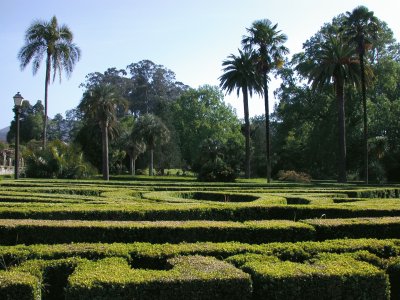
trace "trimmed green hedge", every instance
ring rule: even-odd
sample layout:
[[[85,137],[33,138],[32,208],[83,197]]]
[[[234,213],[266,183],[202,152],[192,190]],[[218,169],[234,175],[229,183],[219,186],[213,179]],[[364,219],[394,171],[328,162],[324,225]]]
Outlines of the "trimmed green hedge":
[[[85,259],[73,257],[73,258],[54,260],[29,260],[12,269],[25,274],[29,274],[36,277],[40,287],[42,294],[40,299],[65,299],[65,287],[66,287],[68,278],[79,264],[87,262]]]
[[[391,299],[400,299],[400,257],[394,257],[388,261],[387,272],[388,275],[390,280],[390,289]]]
[[[194,255],[213,256],[219,258],[223,258],[242,253],[251,253],[264,254],[295,262],[303,262],[320,253],[350,253],[364,250],[385,259],[392,257],[400,256],[400,240],[356,239],[340,239],[317,242],[277,243],[259,244],[248,244],[236,242],[215,243],[209,242],[170,244],[153,244],[140,242],[131,244],[119,243],[108,244],[96,243],[81,243],[46,245],[32,245],[0,246],[0,255],[1,261],[0,268],[8,268],[28,260],[37,259],[51,260],[77,257],[95,260],[110,257],[121,257],[129,261],[134,265],[140,265],[145,268],[158,268],[161,261],[180,255]]]
[[[315,280],[321,280],[326,285],[332,283],[338,284],[341,290],[346,288],[350,296],[353,290],[341,281],[342,279],[349,283],[360,280],[362,289],[368,280],[357,272],[352,275],[354,268],[365,271],[366,262],[370,263],[368,270],[386,269],[386,258],[390,258],[389,270],[392,292],[399,287],[398,272],[394,271],[397,263],[396,259],[400,253],[400,240],[352,239],[319,242],[274,243],[255,245],[234,242],[224,243],[204,243],[158,244],[142,243],[124,244],[120,243],[110,244],[77,244],[0,246],[0,256],[2,260],[2,266],[6,267],[8,271],[0,271],[0,276],[12,272],[22,273],[35,276],[37,290],[43,289],[43,295],[50,299],[55,295],[64,297],[64,291],[71,274],[81,274],[75,267],[82,265],[90,265],[89,270],[94,266],[101,266],[94,262],[106,258],[119,259],[123,264],[132,266],[137,274],[143,272],[151,278],[155,278],[160,274],[166,274],[170,277],[177,265],[168,260],[178,257],[211,256],[220,259],[226,259],[237,266],[242,266],[249,262],[256,262],[264,266],[266,262],[273,265],[268,269],[277,286],[285,279],[295,285],[300,281],[303,286],[321,285]],[[263,287],[261,279],[265,276],[249,269],[241,268],[252,275],[255,293]],[[380,294],[382,291],[382,278],[371,272],[370,283]],[[337,268],[342,273],[342,267],[350,265],[349,272],[338,279],[333,275],[329,273]],[[303,275],[292,278],[296,272],[288,272],[294,268],[307,271]],[[272,271],[281,269],[287,271],[287,277],[280,277]],[[5,295],[10,292],[4,284],[0,290],[0,295]],[[192,261],[180,270],[189,270],[188,274],[194,274],[190,266]],[[105,269],[109,274],[107,278],[112,278],[113,270]],[[324,256],[332,258],[330,262],[325,264]],[[214,259],[212,265],[221,263]],[[206,263],[204,269],[212,268]],[[330,276],[334,276],[334,281],[330,281]],[[344,263],[336,264],[336,260]],[[11,291],[17,288],[12,286]],[[84,259],[90,259],[95,261],[88,261]],[[117,283],[118,289],[122,287]],[[89,279],[92,275],[86,275]]]
[[[0,219],[27,219],[70,220],[129,220],[144,221],[167,220],[217,220],[221,221],[232,220],[240,221],[253,220],[296,220],[318,218],[322,216],[329,218],[383,217],[400,216],[400,207],[392,206],[356,206],[324,205],[290,205],[246,204],[221,203],[220,205],[206,204],[180,203],[175,204],[141,203],[128,204],[129,200],[123,203],[115,204],[106,199],[99,198],[98,200],[83,204],[67,203],[63,205],[42,203],[20,203],[0,205]]]
[[[19,243],[30,244],[45,243],[49,244],[77,242],[135,242],[172,243],[205,241],[216,242],[236,241],[247,243],[290,242],[334,239],[343,238],[400,238],[400,217],[387,217],[385,218],[314,219],[297,222],[282,220],[272,220],[239,222],[219,221],[159,221],[155,222],[143,221],[90,221],[68,220],[63,221],[47,220],[0,219],[0,244],[11,245]]]
[[[348,255],[328,254],[322,254],[315,258],[304,263],[297,263],[289,261],[282,261],[275,257],[254,254],[250,255],[242,254],[226,259],[251,275],[253,280],[253,299],[297,299],[311,300],[336,299],[365,299],[363,300],[389,299],[389,281],[385,272],[367,263],[355,259]]]
[[[211,241],[215,242],[234,241],[254,243],[297,241],[313,239],[314,230],[312,226],[302,223],[282,220],[278,221],[249,221],[242,223],[238,222],[200,221],[161,221],[155,222],[101,221],[80,221],[74,220],[64,221],[42,220],[4,220],[0,221],[0,244],[11,245],[18,243],[30,244],[43,243],[53,244],[58,243],[81,242],[126,242],[143,241],[155,243],[163,243],[167,242],[174,243],[182,242]]]
[[[24,272],[14,271],[0,271],[0,299],[5,300],[41,300],[41,287],[38,278],[30,274]]]
[[[307,224],[311,225],[315,228],[317,240],[333,239],[340,238],[400,238],[400,217],[387,217],[385,218],[364,218],[342,219],[314,219],[301,221]]]
[[[400,198],[400,188],[385,188],[379,187],[377,188],[368,188],[360,189],[352,191],[346,191],[346,193],[349,197],[356,198]]]
[[[81,263],[69,278],[65,299],[79,299],[83,300],[90,299],[143,299],[194,299],[225,299],[229,300],[250,299],[252,289],[250,276],[229,264],[210,257],[190,256],[173,258],[168,261],[172,269],[168,270],[154,270],[132,269],[123,258],[109,258],[94,262]]]

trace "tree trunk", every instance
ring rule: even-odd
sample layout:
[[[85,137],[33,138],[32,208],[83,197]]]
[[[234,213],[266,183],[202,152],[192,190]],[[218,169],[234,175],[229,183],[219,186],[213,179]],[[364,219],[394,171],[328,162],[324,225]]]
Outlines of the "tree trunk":
[[[48,103],[48,87],[50,82],[51,60],[51,55],[47,52],[46,67],[45,84],[45,88],[44,107],[43,126],[43,150],[46,146],[47,142],[47,123]]]
[[[149,171],[149,175],[152,176],[153,176],[153,158],[154,150],[152,149],[150,149],[150,160]]]
[[[266,145],[267,165],[267,182],[270,183],[271,181],[271,170],[270,145],[270,130],[269,109],[269,103],[268,90],[267,73],[268,72],[264,71],[263,76],[264,96],[265,108],[265,112],[266,132]]]
[[[370,183],[369,182],[368,165],[368,129],[367,110],[366,91],[365,74],[364,57],[363,53],[360,53],[359,55],[361,71],[361,75],[362,95],[363,112],[364,138],[364,179],[366,184]]]
[[[248,91],[247,87],[243,87],[242,89],[243,95],[244,113],[245,123],[245,178],[250,178],[250,164],[251,159],[250,138],[250,127],[249,116],[248,95]]]
[[[338,136],[339,140],[339,151],[338,174],[338,182],[344,183],[347,182],[346,169],[346,144],[345,121],[345,116],[344,93],[344,82],[339,79],[335,79],[336,96],[337,100],[338,110],[338,126],[339,132]]]
[[[109,161],[108,156],[109,152],[108,145],[108,128],[107,123],[106,125],[102,125],[102,152],[103,156],[102,161],[102,169],[103,179],[108,181],[109,179]]]
[[[136,175],[134,173],[134,162],[133,155],[129,155],[130,163],[130,171],[132,176]]]

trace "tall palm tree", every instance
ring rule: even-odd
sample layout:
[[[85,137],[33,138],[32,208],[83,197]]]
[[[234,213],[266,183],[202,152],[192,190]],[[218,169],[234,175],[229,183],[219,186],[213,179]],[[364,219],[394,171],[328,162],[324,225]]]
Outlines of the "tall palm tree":
[[[147,147],[150,151],[149,175],[153,177],[154,161],[154,150],[157,143],[160,144],[166,143],[170,138],[170,131],[165,125],[160,118],[152,114],[145,114],[138,118],[134,129],[134,133],[140,140],[140,138],[146,143]]]
[[[128,105],[125,99],[121,98],[116,92],[113,86],[108,84],[99,84],[89,88],[84,94],[78,108],[83,113],[85,118],[94,121],[98,123],[102,133],[102,172],[104,180],[109,180],[109,151],[108,140],[110,133],[110,129],[116,126],[117,118],[117,112],[122,108],[126,109]]]
[[[283,63],[283,59],[284,55],[288,54],[289,50],[283,44],[287,41],[287,36],[281,33],[277,28],[278,24],[273,25],[270,20],[266,19],[258,20],[253,23],[251,28],[247,28],[248,35],[242,38],[242,44],[245,49],[254,49],[257,54],[258,71],[262,74],[265,107],[266,129],[266,142],[267,164],[267,178],[268,182],[271,182],[271,170],[270,131],[269,108],[268,89],[269,73],[275,69],[280,68]]]
[[[254,53],[249,51],[241,51],[239,48],[239,57],[232,54],[222,63],[224,74],[220,78],[220,87],[225,90],[226,90],[229,95],[233,90],[237,89],[237,94],[238,98],[241,90],[243,95],[244,114],[245,124],[245,177],[250,179],[250,133],[249,110],[248,97],[253,95],[253,91],[257,92],[261,92],[262,88],[260,77],[255,71],[254,58]]]
[[[36,74],[44,57],[46,57],[45,91],[44,104],[43,145],[46,146],[47,136],[47,122],[48,100],[48,86],[50,82],[51,74],[53,70],[53,82],[58,74],[61,83],[61,74],[63,70],[69,78],[76,63],[80,59],[81,51],[73,42],[73,35],[70,29],[65,25],[58,26],[57,18],[53,16],[50,22],[38,20],[32,23],[25,33],[25,44],[20,50],[18,54],[21,69],[24,69],[32,61],[33,74]]]
[[[318,48],[308,60],[299,64],[296,68],[302,74],[308,77],[312,85],[312,90],[321,89],[332,84],[333,82],[338,109],[339,146],[338,178],[338,182],[346,182],[346,145],[345,122],[345,99],[344,88],[346,83],[359,84],[359,62],[355,55],[355,50],[345,41],[340,36],[328,35]]]
[[[346,15],[344,25],[344,29],[345,33],[351,42],[354,44],[359,57],[361,78],[361,79],[363,114],[364,136],[364,171],[365,181],[368,185],[368,128],[366,96],[366,87],[365,64],[365,55],[367,50],[369,49],[376,38],[377,31],[379,30],[379,21],[374,15],[374,11],[369,11],[367,7],[363,6],[358,6],[351,12],[346,12]]]

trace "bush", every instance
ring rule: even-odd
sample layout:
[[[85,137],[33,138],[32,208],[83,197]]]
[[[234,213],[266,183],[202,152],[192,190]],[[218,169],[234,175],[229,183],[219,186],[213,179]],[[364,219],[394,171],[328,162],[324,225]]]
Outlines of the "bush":
[[[212,182],[232,182],[236,180],[236,175],[233,169],[220,159],[218,159],[214,162],[208,162],[203,165],[200,170],[197,177],[199,181]]]
[[[96,173],[95,169],[88,163],[84,160],[83,155],[74,145],[68,145],[61,141],[57,140],[48,143],[47,148],[43,150],[40,148],[32,149],[28,149],[24,155],[26,159],[26,176],[36,178],[60,178],[73,179],[86,178],[92,176]]]
[[[280,170],[277,175],[278,179],[278,180],[285,181],[299,182],[303,183],[307,183],[311,182],[311,176],[308,174],[302,172],[298,172],[291,170],[287,171],[283,170]]]
[[[229,139],[224,143],[220,140],[208,138],[203,141],[200,146],[200,152],[193,165],[193,170],[197,172],[198,176],[197,177],[199,181],[214,182],[212,181],[227,182],[234,182],[239,172],[239,163],[241,159],[242,148],[240,144],[231,139]]]

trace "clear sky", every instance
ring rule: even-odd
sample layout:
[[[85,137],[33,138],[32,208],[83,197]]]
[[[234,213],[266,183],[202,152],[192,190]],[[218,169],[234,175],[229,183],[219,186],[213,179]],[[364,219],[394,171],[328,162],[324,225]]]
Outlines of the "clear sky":
[[[104,72],[108,67],[124,68],[130,64],[146,59],[165,66],[175,72],[177,80],[195,88],[204,84],[218,85],[218,78],[221,74],[221,63],[231,53],[236,54],[242,37],[255,20],[268,18],[274,23],[278,23],[278,28],[288,36],[287,46],[292,54],[301,51],[302,43],[316,33],[325,22],[330,22],[334,16],[349,11],[360,5],[366,5],[380,19],[386,22],[394,32],[396,40],[400,40],[400,1],[396,0],[279,0],[117,0],[0,0],[0,129],[9,125],[13,117],[13,96],[18,91],[33,104],[39,99],[44,100],[44,62],[35,77],[30,64],[24,71],[20,71],[17,53],[24,43],[24,32],[35,19],[49,21],[52,16],[56,16],[60,24],[67,24],[74,34],[74,41],[82,49],[82,58],[77,64],[70,79],[63,76],[62,83],[57,80],[49,86],[49,116],[53,117],[57,113],[62,113],[77,106],[81,98],[83,91],[79,87],[89,72]],[[243,116],[242,99],[236,97],[236,93],[224,99],[237,110],[238,117]],[[250,115],[259,115],[264,112],[262,99],[252,99],[250,106]],[[277,82],[273,82],[271,90],[278,86]]]

